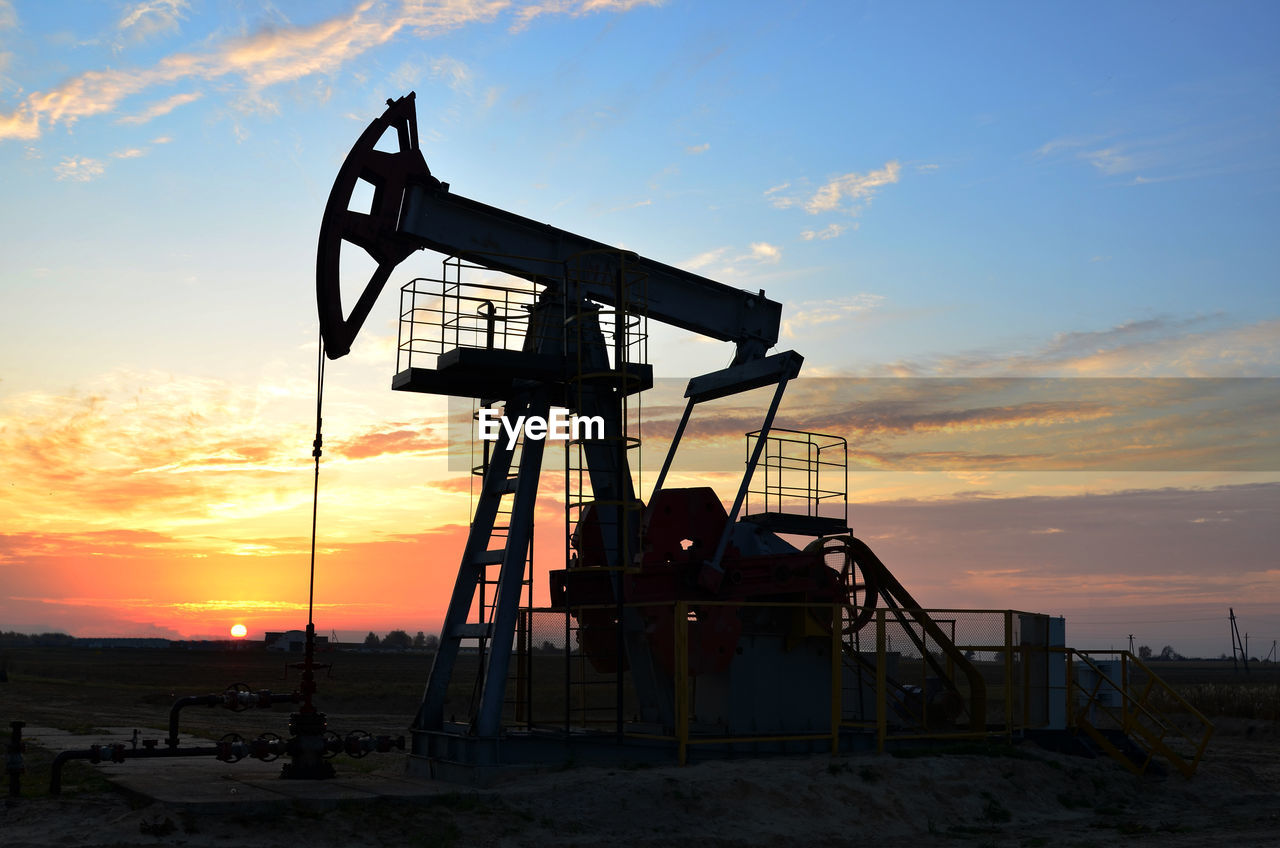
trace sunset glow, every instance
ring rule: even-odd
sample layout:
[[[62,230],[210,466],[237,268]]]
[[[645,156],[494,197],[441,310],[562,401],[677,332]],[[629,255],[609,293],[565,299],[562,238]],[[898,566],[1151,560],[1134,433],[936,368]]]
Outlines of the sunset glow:
[[[470,445],[450,443],[445,399],[394,392],[399,284],[440,270],[440,255],[418,252],[398,268],[347,357],[327,364],[313,606],[309,605],[316,344],[314,269],[320,213],[345,153],[388,98],[416,90],[423,155],[452,191],[784,302],[782,349],[806,357],[777,422],[848,438],[850,523],[924,605],[1026,609],[1066,615],[1073,642],[1127,647],[1127,637],[1213,657],[1228,650],[1228,606],[1261,645],[1280,636],[1276,516],[1280,514],[1280,247],[1280,143],[1274,111],[1280,5],[1180,6],[1135,1],[1089,14],[1069,4],[949,5],[648,2],[332,2],[316,4],[147,4],[130,19],[117,4],[0,3],[0,151],[5,169],[0,402],[0,629],[28,632],[219,639],[304,628],[312,608],[318,633],[438,632],[471,522]],[[647,497],[692,376],[724,367],[733,346],[653,323],[648,355],[661,384],[644,399],[642,494]],[[695,418],[669,484],[710,485],[732,502],[745,442],[764,408],[752,396]],[[535,603],[546,603],[546,571],[564,564],[564,457],[548,451],[535,538]],[[1076,380],[1081,391],[1014,395],[1009,378]],[[1085,396],[1083,378],[1125,378]]]

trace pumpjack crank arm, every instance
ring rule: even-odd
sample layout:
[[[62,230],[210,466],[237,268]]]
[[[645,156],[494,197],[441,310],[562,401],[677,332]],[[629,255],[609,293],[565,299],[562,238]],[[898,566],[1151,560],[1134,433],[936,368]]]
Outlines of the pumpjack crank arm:
[[[394,268],[415,250],[426,248],[553,287],[560,285],[569,260],[584,262],[591,281],[581,282],[572,294],[614,306],[619,295],[614,280],[624,261],[627,273],[643,277],[643,303],[625,304],[653,319],[736,345],[735,364],[760,358],[778,340],[781,303],[635,254],[625,254],[607,245],[449,192],[449,186],[432,176],[419,147],[414,93],[388,103],[388,109],[362,133],[340,170],[330,194],[321,228],[317,262],[317,295],[321,329],[327,355],[332,359],[345,355]],[[344,313],[341,297],[339,263],[344,242],[363,249],[378,265],[348,314]],[[361,178],[375,187],[370,212],[349,211],[350,198]],[[397,129],[398,151],[389,154],[374,147],[390,127]]]

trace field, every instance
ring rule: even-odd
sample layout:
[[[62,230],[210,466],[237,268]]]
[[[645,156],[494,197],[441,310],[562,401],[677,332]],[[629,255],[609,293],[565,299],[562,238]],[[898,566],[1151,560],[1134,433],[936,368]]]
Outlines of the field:
[[[236,839],[305,841],[309,845],[660,845],[689,842],[711,845],[861,844],[905,840],[918,843],[1029,846],[1140,844],[1163,845],[1280,844],[1280,668],[1257,666],[1248,678],[1230,671],[1230,663],[1156,663],[1156,669],[1217,724],[1205,761],[1193,780],[1159,774],[1135,779],[1112,762],[1052,754],[1029,745],[940,747],[924,756],[809,756],[634,769],[569,768],[535,775],[483,792],[444,786],[430,801],[361,803],[230,816],[145,804],[114,792],[93,766],[78,764],[66,771],[66,792],[60,799],[45,795],[51,752],[29,750],[23,799],[5,808],[0,819],[0,845],[220,845]],[[298,672],[285,666],[299,657],[259,651],[95,650],[71,648],[0,648],[9,681],[0,683],[0,720],[73,730],[91,744],[99,727],[138,727],[144,736],[163,737],[170,705],[176,696],[217,692],[236,682],[285,693],[297,686]],[[335,664],[330,677],[321,677],[318,701],[336,732],[405,733],[421,694],[431,658],[424,654],[335,653],[322,656]],[[182,731],[215,739],[232,730],[248,738],[267,730],[285,735],[288,707],[238,713],[192,706],[182,713]],[[402,755],[373,755],[363,761],[334,760],[339,769],[401,773]]]

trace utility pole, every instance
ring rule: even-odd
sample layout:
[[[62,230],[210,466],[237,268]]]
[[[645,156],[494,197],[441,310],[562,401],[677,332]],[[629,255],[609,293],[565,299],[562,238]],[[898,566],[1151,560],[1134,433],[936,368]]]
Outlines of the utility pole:
[[[1229,608],[1229,613],[1232,636],[1233,660],[1233,670],[1238,670],[1238,666],[1236,662],[1237,652],[1239,652],[1244,668],[1246,675],[1249,673],[1247,647],[1247,634],[1245,640],[1241,639],[1236,619],[1233,608]]]
[[[1128,637],[1129,646],[1128,650],[1131,655],[1134,654],[1134,634],[1129,634]]]

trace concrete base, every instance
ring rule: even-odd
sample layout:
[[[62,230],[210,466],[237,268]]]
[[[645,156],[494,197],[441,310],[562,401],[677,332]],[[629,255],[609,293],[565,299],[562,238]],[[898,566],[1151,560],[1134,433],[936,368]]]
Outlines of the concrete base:
[[[676,742],[629,737],[619,741],[614,733],[580,731],[566,734],[562,731],[510,732],[497,739],[467,736],[458,728],[441,731],[413,731],[412,753],[407,757],[407,769],[410,776],[482,788],[538,771],[584,766],[621,767],[676,765],[679,756]],[[689,763],[722,759],[824,753],[832,751],[829,737],[823,739],[742,741],[688,745],[686,757]],[[839,749],[842,754],[875,750],[875,735],[869,732],[846,730],[841,733]]]
[[[103,762],[94,766],[117,787],[128,794],[178,807],[208,812],[266,813],[280,806],[299,805],[314,809],[327,809],[348,801],[384,798],[424,798],[457,790],[453,787],[406,775],[404,753],[372,754],[358,762],[340,754],[332,760],[338,775],[330,780],[287,780],[280,777],[285,758],[269,762],[247,758],[230,764],[211,757],[129,759],[122,763]],[[93,744],[132,744],[133,728],[103,728],[103,732],[85,736],[47,727],[27,727],[23,736],[28,742],[54,752],[83,749]],[[180,747],[208,746],[210,740],[180,735]],[[147,730],[139,738],[163,736],[161,732]]]

